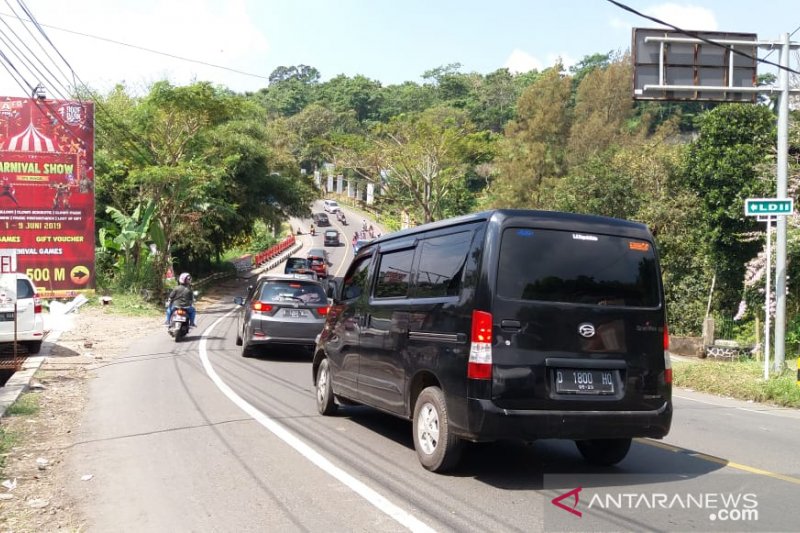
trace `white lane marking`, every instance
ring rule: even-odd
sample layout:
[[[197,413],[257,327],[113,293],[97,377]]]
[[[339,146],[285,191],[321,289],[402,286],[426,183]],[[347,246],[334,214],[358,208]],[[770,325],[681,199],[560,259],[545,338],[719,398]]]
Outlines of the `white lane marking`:
[[[787,418],[792,418],[786,414],[779,412],[772,412],[768,411],[745,408],[744,407],[730,406],[718,403],[706,401],[694,398],[673,394],[673,397],[710,405],[717,407],[730,408],[754,413],[780,417]]]
[[[231,389],[219,376],[215,371],[208,358],[207,345],[207,338],[218,324],[237,310],[233,309],[228,313],[220,317],[204,331],[199,344],[199,355],[204,368],[207,374],[222,393],[241,409],[269,431],[279,438],[312,463],[359,495],[376,508],[392,518],[402,526],[414,532],[431,532],[435,531],[416,517],[391,502],[379,493],[332,463],[326,458],[283,426],[242,398]]]
[[[342,269],[346,265],[350,265],[346,258],[351,256],[348,253],[352,245],[350,241],[345,234],[344,227],[339,225],[337,219],[336,227],[339,229],[345,243],[344,257],[341,260],[339,266],[335,272],[334,277],[338,277]]]

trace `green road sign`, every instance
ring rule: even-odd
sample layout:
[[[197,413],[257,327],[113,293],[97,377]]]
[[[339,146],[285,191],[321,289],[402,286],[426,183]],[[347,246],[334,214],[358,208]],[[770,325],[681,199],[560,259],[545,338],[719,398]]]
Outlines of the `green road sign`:
[[[748,198],[745,202],[745,216],[784,216],[793,214],[793,199],[789,198],[785,199],[763,198]]]

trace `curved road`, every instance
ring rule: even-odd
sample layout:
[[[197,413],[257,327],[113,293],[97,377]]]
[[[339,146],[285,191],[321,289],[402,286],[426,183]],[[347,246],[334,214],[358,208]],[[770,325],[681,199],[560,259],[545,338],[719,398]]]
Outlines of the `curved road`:
[[[99,370],[90,387],[89,405],[67,465],[71,481],[67,489],[77,496],[91,531],[516,531],[605,529],[624,530],[792,530],[796,526],[789,510],[800,487],[800,467],[791,451],[800,439],[800,418],[794,410],[771,409],[676,390],[674,430],[665,442],[639,441],[618,468],[594,468],[584,464],[571,441],[468,445],[460,467],[450,475],[430,474],[419,465],[412,445],[410,423],[361,406],[341,408],[337,417],[321,417],[316,412],[309,357],[298,352],[268,350],[251,359],[243,359],[236,345],[231,303],[200,314],[200,326],[188,342],[177,345],[163,332],[136,342],[128,355]],[[759,514],[757,522],[718,522],[716,511],[656,510],[601,510],[589,507],[588,493],[651,493],[660,492],[700,493],[741,492],[756,494]],[[348,211],[349,226],[332,225],[350,237],[332,253],[331,273],[341,275],[352,257],[350,239],[357,219]],[[570,490],[579,490],[581,517],[557,507],[550,500]],[[304,248],[321,245],[321,232],[314,238],[304,234]],[[231,298],[242,291],[246,281],[231,287]],[[90,482],[80,482],[80,475],[92,473]]]

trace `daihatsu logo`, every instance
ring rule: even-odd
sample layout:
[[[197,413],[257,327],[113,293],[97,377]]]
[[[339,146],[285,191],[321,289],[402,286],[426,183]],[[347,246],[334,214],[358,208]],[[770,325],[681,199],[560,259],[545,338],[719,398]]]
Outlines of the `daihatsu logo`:
[[[595,334],[595,327],[590,323],[583,323],[578,326],[578,331],[580,335],[586,338],[592,338]]]

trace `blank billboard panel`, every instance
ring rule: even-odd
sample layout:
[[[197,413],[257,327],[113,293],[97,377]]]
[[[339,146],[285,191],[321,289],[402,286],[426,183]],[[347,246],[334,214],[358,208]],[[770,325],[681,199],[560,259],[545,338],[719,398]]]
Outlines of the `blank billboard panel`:
[[[748,33],[708,32],[694,32],[692,36],[671,30],[634,28],[632,50],[634,65],[634,99],[651,100],[675,100],[753,102],[756,96],[753,92],[736,91],[738,87],[755,87],[757,78],[757,35]],[[703,87],[730,87],[730,91],[702,91]],[[731,49],[746,54],[750,57],[731,52]],[[667,86],[681,86],[681,90],[671,89]]]

